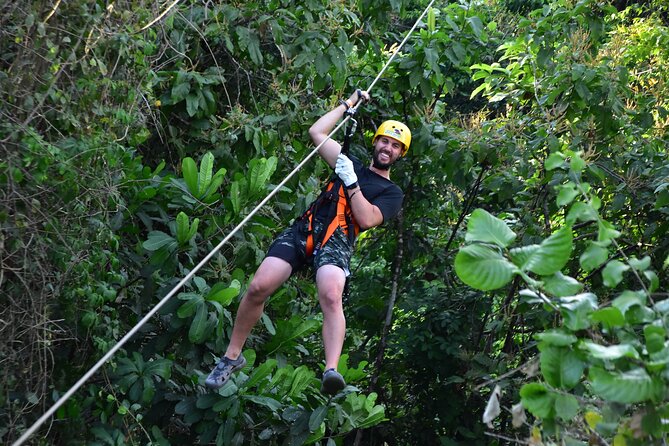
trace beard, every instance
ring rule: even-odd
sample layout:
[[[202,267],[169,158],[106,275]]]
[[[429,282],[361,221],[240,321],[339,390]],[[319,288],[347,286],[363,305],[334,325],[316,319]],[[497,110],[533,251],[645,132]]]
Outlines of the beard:
[[[379,151],[375,150],[373,156],[373,166],[378,169],[383,170],[389,170],[392,165],[395,161],[392,161],[388,163],[384,163],[379,160]]]

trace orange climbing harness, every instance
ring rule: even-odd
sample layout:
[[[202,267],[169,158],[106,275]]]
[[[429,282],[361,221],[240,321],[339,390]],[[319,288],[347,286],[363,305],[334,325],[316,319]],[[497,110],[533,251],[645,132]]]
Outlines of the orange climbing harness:
[[[325,189],[300,219],[308,219],[308,229],[306,243],[306,256],[310,257],[318,251],[329,239],[334,233],[339,226],[343,231],[347,236],[352,245],[360,230],[359,226],[356,222],[351,210],[349,199],[345,192],[345,188],[342,182],[338,179],[332,179]],[[329,206],[326,221],[327,226],[325,230],[321,232],[317,241],[314,235],[314,218],[316,214],[324,206]]]

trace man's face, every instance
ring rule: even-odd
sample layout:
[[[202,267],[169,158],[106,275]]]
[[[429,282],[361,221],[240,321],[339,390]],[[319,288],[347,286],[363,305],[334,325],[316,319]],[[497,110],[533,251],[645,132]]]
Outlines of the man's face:
[[[379,136],[374,144],[373,165],[375,167],[382,170],[388,170],[397,159],[401,156],[403,148],[403,144],[395,139],[384,136]]]

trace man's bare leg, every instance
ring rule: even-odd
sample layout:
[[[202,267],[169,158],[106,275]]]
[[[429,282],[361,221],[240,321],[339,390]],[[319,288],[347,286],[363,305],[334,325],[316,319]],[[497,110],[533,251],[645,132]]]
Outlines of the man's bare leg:
[[[323,314],[323,325],[322,332],[325,354],[325,364],[326,370],[330,368],[336,369],[340,357],[345,336],[346,323],[343,310],[342,297],[346,279],[344,271],[339,267],[332,265],[324,265],[318,269],[316,276],[316,282],[318,290],[319,300]]]
[[[290,277],[292,268],[288,262],[276,257],[266,257],[259,267],[245,295],[241,301],[237,313],[230,342],[224,355],[231,359],[237,359],[252,329],[261,317],[265,302],[270,295]]]

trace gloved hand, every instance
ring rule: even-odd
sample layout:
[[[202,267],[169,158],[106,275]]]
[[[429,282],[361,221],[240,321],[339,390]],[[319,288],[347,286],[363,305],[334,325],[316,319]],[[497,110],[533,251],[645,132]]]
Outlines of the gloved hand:
[[[335,172],[343,182],[347,188],[352,185],[356,183],[358,179],[355,173],[352,161],[345,155],[340,153],[337,158],[335,168]]]

